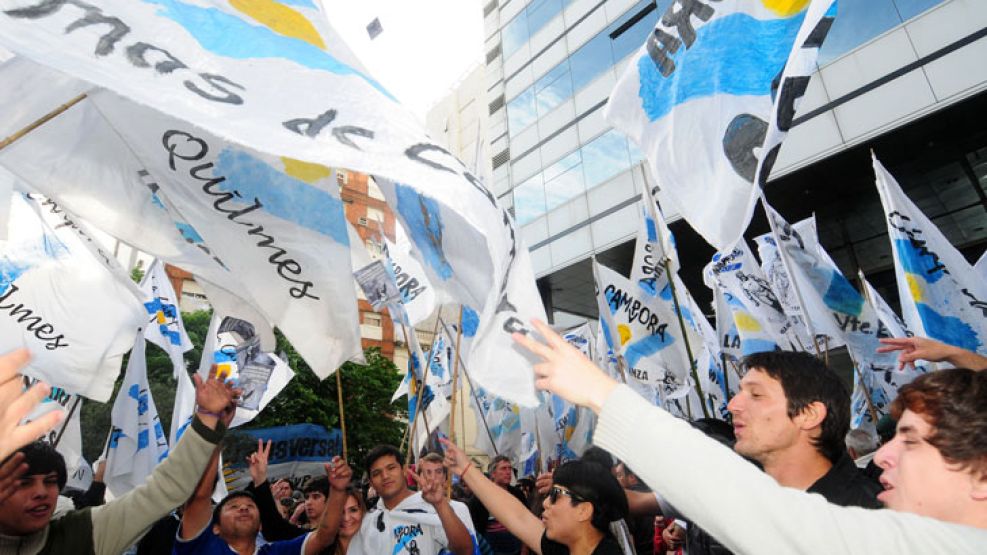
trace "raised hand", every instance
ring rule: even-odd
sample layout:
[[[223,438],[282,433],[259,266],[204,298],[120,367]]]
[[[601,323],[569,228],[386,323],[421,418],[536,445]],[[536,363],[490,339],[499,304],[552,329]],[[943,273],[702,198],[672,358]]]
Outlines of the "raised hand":
[[[269,455],[272,443],[270,440],[265,444],[261,439],[258,439],[258,447],[256,451],[247,457],[250,473],[254,486],[259,486],[267,480],[267,472]]]
[[[341,492],[345,492],[352,480],[353,474],[352,469],[345,460],[338,456],[332,459],[330,464],[325,465],[326,470],[331,490]]]
[[[440,443],[443,445],[445,451],[443,464],[448,470],[461,477],[469,470],[472,464],[465,452],[448,439],[444,438],[439,438]]]
[[[925,337],[916,336],[907,338],[883,338],[879,340],[883,345],[876,350],[880,353],[899,351],[898,365],[900,370],[907,365],[912,365],[918,360],[933,362],[947,362],[957,367],[963,367],[980,370],[987,368],[987,359],[975,353]]]
[[[28,465],[25,461],[25,457],[23,453],[17,452],[0,466],[0,506],[17,490],[17,482],[28,469]]]
[[[30,353],[25,349],[18,349],[0,356],[0,461],[4,460],[21,447],[37,439],[55,427],[64,417],[63,411],[52,411],[26,424],[20,423],[50,392],[50,386],[40,382],[23,392],[23,384],[19,371],[30,360]]]
[[[408,476],[414,480],[418,484],[420,493],[425,501],[434,506],[437,506],[447,501],[445,481],[440,474],[429,479],[409,468],[407,471]]]
[[[199,408],[217,415],[224,415],[224,412],[232,405],[235,398],[238,393],[231,384],[226,382],[222,376],[216,376],[211,372],[208,380],[203,381],[197,373],[193,378],[196,390],[196,403]]]
[[[532,323],[535,328],[545,339],[544,344],[528,336],[517,333],[513,334],[514,341],[544,360],[533,367],[536,377],[535,384],[539,389],[548,390],[573,403],[591,408],[595,412],[599,413],[605,401],[617,383],[598,368],[579,351],[572,346],[542,321],[533,318]]]

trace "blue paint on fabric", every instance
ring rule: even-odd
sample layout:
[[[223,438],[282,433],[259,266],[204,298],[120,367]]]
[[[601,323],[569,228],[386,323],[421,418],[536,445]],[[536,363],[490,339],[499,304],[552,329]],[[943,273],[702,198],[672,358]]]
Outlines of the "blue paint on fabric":
[[[641,360],[658,353],[675,342],[675,338],[669,333],[663,334],[656,334],[645,337],[632,343],[628,344],[624,352],[624,356],[628,367],[635,368]]]
[[[215,177],[227,177],[215,188],[230,193],[236,193],[243,207],[251,206],[255,199],[260,201],[265,211],[274,216],[301,226],[331,238],[341,245],[349,246],[349,238],[342,201],[325,191],[286,174],[243,151],[226,148],[219,154],[215,168]]]
[[[665,116],[677,106],[692,100],[723,94],[738,96],[766,96],[771,94],[772,81],[784,67],[805,14],[804,10],[794,16],[782,19],[761,20],[742,13],[731,14],[715,20],[696,29],[696,40],[689,49],[683,45],[671,57],[676,67],[670,76],[664,77],[648,53],[642,54],[637,63],[640,83],[639,94],[644,112],[652,122]]]
[[[903,270],[918,277],[931,284],[940,280],[945,274],[945,269],[934,255],[926,249],[923,253],[921,248],[916,248],[909,239],[894,239],[895,250],[898,254]]]
[[[940,314],[927,304],[923,303],[916,303],[917,311],[925,329],[931,337],[944,343],[962,348],[974,352],[978,351],[982,344],[977,333],[972,326],[958,318]]]
[[[142,0],[147,3],[161,6],[159,14],[172,20],[181,26],[206,50],[216,55],[240,60],[277,58],[289,60],[309,69],[326,71],[339,75],[353,75],[363,80],[392,100],[396,100],[380,83],[343,62],[324,50],[299,38],[281,35],[268,28],[216,8],[206,8],[186,3],[179,0]]]
[[[859,316],[862,310],[864,302],[864,298],[850,283],[842,274],[832,269],[830,282],[823,299],[827,307],[836,312],[857,316]]]
[[[463,305],[462,325],[463,335],[466,337],[474,337],[478,330],[480,319],[478,313],[470,307]]]
[[[446,259],[442,246],[444,228],[438,203],[434,200],[418,193],[414,188],[400,183],[395,183],[395,192],[397,199],[397,210],[406,224],[410,238],[419,251],[425,263],[441,280],[446,281],[452,277],[453,273],[452,267]]]

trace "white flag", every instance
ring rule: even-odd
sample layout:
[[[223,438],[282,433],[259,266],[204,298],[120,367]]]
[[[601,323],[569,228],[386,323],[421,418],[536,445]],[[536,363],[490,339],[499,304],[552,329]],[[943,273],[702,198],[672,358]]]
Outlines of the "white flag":
[[[389,263],[394,276],[396,285],[401,293],[403,303],[411,325],[417,325],[429,317],[438,305],[436,292],[420,263],[411,254],[411,245],[404,231],[400,226],[396,226],[396,239],[394,243],[385,238],[386,251]]]
[[[194,385],[186,369],[183,367],[176,372],[177,386],[169,435],[169,444],[174,447],[180,438],[191,424],[195,412],[196,400]]]
[[[898,184],[874,156],[873,163],[877,186],[885,212],[894,258],[895,271],[904,320],[913,332],[974,352],[987,353],[987,283],[938,229],[903,192]]]
[[[974,265],[974,269],[978,272],[982,279],[987,280],[987,252],[984,252]]]
[[[27,346],[33,353],[31,364],[25,373],[95,400],[106,401],[110,395],[123,358],[143,317],[141,303],[123,283],[107,271],[69,230],[65,230],[64,240],[43,222],[24,197],[15,193],[12,199],[8,239],[0,244],[0,348],[5,351]]]
[[[215,253],[238,278],[269,320],[276,324],[319,377],[325,378],[344,362],[362,354],[357,321],[356,293],[350,270],[349,236],[334,174],[332,169],[283,157],[268,156],[225,142],[203,131],[137,106],[102,90],[92,97],[156,178],[162,194],[195,229]]]
[[[924,368],[897,370],[897,355],[893,353],[876,353],[879,346],[878,335],[881,326],[877,314],[840,271],[819,245],[813,219],[791,226],[776,212],[765,204],[769,217],[774,218],[774,226],[778,231],[777,239],[780,255],[789,257],[789,267],[804,299],[812,298],[827,307],[828,314],[838,328],[864,383],[869,387],[873,406],[878,414],[885,414],[891,401],[896,397],[898,388],[914,379]],[[851,424],[855,427],[875,425],[869,413],[860,410],[866,396],[859,391],[854,400],[855,417]]]
[[[673,274],[678,272],[679,265],[674,238],[654,197],[655,187],[646,186],[642,199],[642,221],[638,231],[630,279],[655,295],[664,290],[668,282],[668,277],[664,263],[668,262],[668,268]]]
[[[865,278],[862,272],[858,272],[858,276],[864,287],[865,297],[877,313],[881,324],[884,329],[878,335],[882,337],[892,337],[896,338],[911,337],[914,335],[907,327],[899,315],[889,306],[885,300],[879,293]]]
[[[107,448],[105,474],[107,487],[113,495],[118,497],[143,484],[154,469],[168,454],[168,444],[147,380],[145,353],[145,340],[142,334],[136,338],[128,363],[126,374],[111,411],[112,430]]]
[[[818,45],[827,32],[833,14],[826,13],[834,0],[819,0],[781,6],[764,2],[672,2],[645,44],[631,60],[611,94],[604,114],[609,123],[632,138],[645,152],[652,170],[685,219],[709,242],[724,251],[743,233],[754,210],[754,179],[768,155],[762,146],[772,149],[790,126],[796,103],[805,90]],[[761,171],[766,179],[769,167]]]
[[[0,14],[0,44],[16,53],[103,87],[182,121],[193,122],[211,135],[234,141],[256,152],[358,171],[399,181],[400,186],[381,188],[415,246],[433,284],[476,312],[478,325],[470,354],[476,380],[493,390],[533,406],[536,402],[530,368],[534,358],[511,342],[511,332],[526,332],[529,318],[543,315],[527,254],[509,213],[497,204],[495,196],[461,163],[429,139],[413,114],[399,105],[377,82],[367,75],[316,5],[278,4],[276,10],[215,0],[157,5],[120,0],[102,0],[85,6],[37,4],[32,0],[8,2]],[[105,27],[73,24],[93,16],[109,22],[118,29],[107,36]],[[272,307],[252,288],[247,288],[268,317]],[[144,126],[143,118],[115,118],[116,125]],[[210,240],[209,232],[192,222],[211,248],[223,248]],[[307,318],[270,318],[281,327]],[[320,358],[312,367],[321,375],[328,374]],[[303,354],[308,350],[285,331]],[[326,336],[316,332],[317,343],[327,344]],[[338,344],[329,358],[347,350]],[[237,36],[234,47],[225,37]]]
[[[141,288],[149,300],[144,303],[149,319],[144,332],[145,338],[149,341],[160,347],[173,357],[181,358],[182,354],[193,348],[192,343],[187,334],[181,316],[179,305],[179,300],[165,271],[164,264],[159,260],[155,260],[148,269],[141,284]]]

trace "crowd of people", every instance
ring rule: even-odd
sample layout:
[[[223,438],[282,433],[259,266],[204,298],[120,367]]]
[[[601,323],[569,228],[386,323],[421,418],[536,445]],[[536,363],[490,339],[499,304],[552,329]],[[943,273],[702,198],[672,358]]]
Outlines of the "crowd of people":
[[[880,439],[850,428],[849,394],[841,381],[819,359],[806,353],[770,352],[752,354],[743,361],[740,388],[728,405],[733,425],[717,420],[683,421],[654,406],[608,376],[542,322],[533,323],[543,340],[517,334],[515,340],[542,360],[535,367],[536,385],[599,414],[593,448],[548,472],[518,480],[509,457],[498,456],[483,470],[456,445],[442,439],[443,452],[426,453],[410,469],[398,448],[384,444],[371,449],[363,462],[367,478],[358,482],[348,462],[336,456],[321,475],[310,478],[297,494],[287,480],[268,480],[269,443],[260,442],[248,461],[251,484],[213,503],[221,441],[234,415],[237,390],[220,378],[195,379],[197,410],[190,429],[142,486],[104,504],[98,483],[66,510],[58,502],[68,476],[60,453],[37,438],[59,422],[57,412],[23,425],[23,418],[48,392],[42,383],[23,392],[18,373],[29,357],[21,350],[0,357],[0,554],[116,554],[136,549],[137,553],[214,554],[543,554],[641,555],[655,553],[981,553],[987,551],[987,372],[987,358],[924,338],[888,339],[882,349],[899,351],[902,365],[922,360],[948,363],[955,367],[925,374],[900,389]]]

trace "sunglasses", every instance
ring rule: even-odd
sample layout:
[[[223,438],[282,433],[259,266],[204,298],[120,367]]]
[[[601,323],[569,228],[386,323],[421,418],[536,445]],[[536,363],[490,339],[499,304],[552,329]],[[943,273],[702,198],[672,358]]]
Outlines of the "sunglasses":
[[[587,502],[588,500],[580,495],[559,486],[552,486],[548,494],[548,498],[553,505],[558,501],[559,496],[566,496],[576,503]]]

